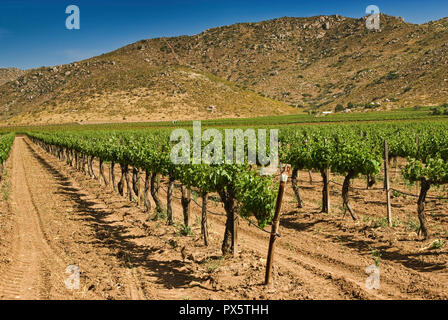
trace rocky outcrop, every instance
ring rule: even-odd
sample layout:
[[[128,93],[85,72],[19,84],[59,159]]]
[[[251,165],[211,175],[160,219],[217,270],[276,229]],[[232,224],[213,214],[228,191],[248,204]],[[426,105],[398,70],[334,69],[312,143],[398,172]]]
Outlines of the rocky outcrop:
[[[10,81],[14,80],[20,76],[25,73],[25,71],[15,68],[0,68],[0,85],[9,81]]]

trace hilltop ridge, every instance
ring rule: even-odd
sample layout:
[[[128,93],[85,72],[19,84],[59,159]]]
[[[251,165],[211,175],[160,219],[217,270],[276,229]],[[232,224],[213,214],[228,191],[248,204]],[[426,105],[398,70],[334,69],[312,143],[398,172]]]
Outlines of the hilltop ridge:
[[[4,83],[8,82],[17,78],[25,73],[26,72],[17,68],[0,68],[0,85],[4,84]]]

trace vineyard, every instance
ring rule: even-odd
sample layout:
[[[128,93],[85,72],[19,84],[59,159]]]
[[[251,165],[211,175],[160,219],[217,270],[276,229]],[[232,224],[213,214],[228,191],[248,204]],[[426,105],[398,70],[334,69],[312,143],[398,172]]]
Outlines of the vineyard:
[[[121,170],[121,177],[117,185],[118,192],[123,196],[123,186],[126,182],[128,199],[133,200],[133,192],[138,196],[139,192],[138,183],[142,170],[145,174],[145,187],[143,191],[146,212],[151,210],[148,194],[150,188],[156,206],[155,211],[158,216],[163,212],[162,205],[158,195],[160,176],[166,176],[169,181],[166,213],[169,224],[173,223],[171,202],[174,182],[178,181],[188,190],[193,189],[203,197],[204,203],[208,193],[218,193],[225,208],[228,220],[223,247],[223,254],[233,252],[231,238],[234,233],[232,224],[238,211],[245,219],[254,214],[260,227],[264,228],[272,220],[276,189],[272,178],[259,176],[250,164],[242,165],[174,165],[169,157],[171,149],[168,131],[157,131],[153,132],[135,131],[115,132],[39,132],[27,134],[37,143],[62,160],[81,169],[96,179],[101,178],[107,186],[108,182],[104,170],[104,163],[111,163],[110,169],[111,183],[115,189],[114,165],[119,163]],[[432,185],[436,187],[448,183],[448,139],[445,133],[447,127],[445,123],[423,122],[418,124],[392,125],[372,125],[344,126],[337,128],[325,126],[300,129],[292,127],[281,130],[280,163],[291,164],[293,169],[292,184],[300,208],[302,202],[297,177],[298,170],[314,170],[321,173],[324,183],[323,188],[322,211],[328,213],[330,209],[328,194],[329,173],[334,173],[343,176],[342,196],[344,205],[353,219],[357,219],[349,203],[349,192],[351,180],[361,175],[366,177],[368,186],[375,184],[375,176],[379,174],[385,155],[384,142],[388,144],[387,159],[405,158],[409,160],[403,171],[403,176],[410,184],[418,182],[421,184],[418,215],[421,231],[426,239],[429,235],[424,210],[426,195]],[[93,159],[99,160],[99,173],[97,177],[92,167]],[[206,227],[204,222],[202,233],[207,244]],[[132,167],[132,183],[129,177]],[[183,198],[184,203],[190,201]]]
[[[141,237],[147,238],[163,229],[175,231],[177,239],[164,242],[169,251],[181,254],[184,260],[199,261],[194,250],[201,252],[211,274],[206,279],[215,292],[226,292],[213,274],[258,257],[254,272],[245,278],[248,293],[235,297],[314,298],[317,292],[302,292],[287,296],[275,290],[267,293],[255,283],[262,284],[268,243],[265,237],[276,238],[280,244],[278,260],[273,258],[275,286],[302,287],[306,290],[307,281],[315,281],[315,290],[331,283],[325,298],[341,298],[339,289],[348,297],[364,299],[393,297],[420,298],[446,298],[446,280],[441,282],[445,270],[447,229],[446,210],[448,175],[448,124],[443,121],[421,121],[397,123],[376,123],[300,126],[284,126],[279,131],[279,163],[290,165],[292,170],[283,201],[278,201],[280,171],[271,176],[260,175],[260,165],[246,161],[241,164],[173,164],[169,155],[175,143],[170,140],[171,129],[83,130],[50,129],[28,130],[25,135],[16,138],[15,143],[46,166],[49,171],[69,170],[76,181],[82,181],[80,189],[91,189],[98,199],[117,198],[132,205]],[[392,263],[394,255],[387,250],[396,250],[397,240],[404,232],[408,251],[410,247],[418,248],[423,262],[410,265],[403,259],[385,267],[384,291],[373,292],[364,288],[362,273],[369,263],[355,257],[362,252],[368,252],[362,259],[380,264],[381,256]],[[353,240],[352,246],[342,250],[341,257],[335,264],[347,264],[346,269],[312,264],[311,258],[325,259],[315,246],[326,250],[334,242],[343,242],[344,237]],[[1,158],[4,162],[10,153],[14,134],[0,136]],[[429,278],[420,272],[431,264],[439,266],[434,270],[442,274]],[[276,207],[280,214],[280,229],[271,228]],[[378,235],[371,237],[379,230],[384,233],[388,248],[382,247]],[[414,290],[399,284],[401,276],[418,288]],[[360,234],[370,236],[369,241],[361,241],[357,247],[354,240]],[[348,279],[343,272],[355,272],[357,280]],[[304,253],[312,238],[316,243],[308,254]],[[427,250],[438,250],[433,262]],[[439,209],[437,217],[432,207],[428,210],[428,203]],[[309,224],[315,226],[309,232],[302,227]],[[188,242],[189,237],[195,239],[193,248]],[[210,251],[221,257],[211,259]],[[124,241],[114,237],[114,244]],[[374,248],[376,238],[380,249]],[[144,286],[133,291],[143,292]],[[401,222],[404,214],[408,222]],[[119,255],[127,255],[122,248]],[[251,149],[246,140],[245,149]],[[105,235],[100,241],[109,241]],[[284,204],[280,211],[279,202]]]
[[[378,111],[343,113],[335,113],[330,115],[324,116],[309,114],[300,114],[273,116],[268,116],[249,118],[230,118],[206,120],[202,121],[202,126],[213,127],[225,126],[229,127],[250,125],[255,127],[260,126],[289,126],[299,124],[343,123],[360,123],[386,121],[400,122],[430,120],[435,121],[447,120],[447,115],[441,114],[435,115],[432,107],[414,107],[412,108],[404,108],[387,111]],[[192,126],[193,121],[177,121],[176,121],[114,123],[95,123],[85,124],[75,123],[60,125],[31,125],[0,127],[0,132],[7,132],[11,131],[24,132],[31,130],[86,130],[86,126],[90,130],[130,130],[170,128],[179,126],[188,127]],[[443,110],[443,106],[436,108]]]
[[[234,318],[281,319],[280,313],[300,314],[308,303],[314,315],[325,308],[314,308],[314,300],[448,301],[448,15],[448,2],[436,0],[404,5],[389,0],[377,3],[274,1],[103,1],[100,6],[93,0],[70,4],[26,1],[0,1],[0,274],[0,301],[19,300],[140,300],[151,315],[160,310],[167,319]]]
[[[11,149],[14,140],[14,136],[16,136],[12,133],[8,134],[7,134],[0,136],[0,177],[3,172],[3,168],[4,162],[8,159]]]

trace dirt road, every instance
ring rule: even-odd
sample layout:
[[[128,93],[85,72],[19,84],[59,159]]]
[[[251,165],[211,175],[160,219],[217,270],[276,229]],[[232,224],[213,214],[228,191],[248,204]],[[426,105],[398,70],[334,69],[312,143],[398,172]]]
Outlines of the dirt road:
[[[89,230],[83,230],[79,217],[92,209],[99,215],[103,209],[96,203],[88,204],[88,195],[78,190],[64,175],[59,173],[48,163],[30,148],[21,136],[15,142],[10,160],[11,162],[9,207],[15,218],[15,232],[11,236],[11,250],[8,264],[3,268],[0,278],[0,299],[47,299],[108,298],[107,293],[111,288],[103,288],[106,292],[97,292],[94,282],[86,286],[90,279],[103,285],[109,282],[109,287],[114,284],[119,288],[122,282],[127,291],[121,292],[115,297],[137,299],[145,297],[134,287],[131,273],[113,269],[117,263],[106,256],[106,252],[101,252],[92,242],[83,244],[77,236]],[[67,289],[65,282],[71,273],[66,273],[66,268],[73,265],[80,268],[84,285],[79,290],[73,291]],[[95,263],[103,259],[106,265],[111,264],[105,268]],[[119,273],[117,279],[108,279],[114,272]]]
[[[17,138],[16,145],[12,152],[11,159],[12,163],[11,182],[10,208],[15,215],[17,229],[11,251],[11,263],[8,269],[1,274],[0,298],[5,299],[30,299],[47,298],[52,290],[50,277],[59,275],[62,279],[63,265],[62,260],[50,247],[41,228],[42,228],[38,209],[34,205],[28,181],[33,178],[29,176],[29,162],[25,167],[25,159],[29,158],[23,153],[30,153],[24,147],[23,138]]]
[[[425,264],[412,264],[413,254],[406,255],[394,244],[386,245],[388,240],[372,242],[367,233],[349,221],[338,217],[317,215],[315,204],[308,202],[305,214],[298,215],[290,191],[287,195],[274,265],[274,286],[267,288],[262,285],[269,236],[241,221],[239,234],[241,253],[234,259],[221,259],[219,250],[224,226],[224,217],[210,215],[209,219],[211,244],[204,248],[200,235],[200,208],[192,204],[192,236],[182,236],[180,225],[168,226],[164,220],[150,221],[136,201],[132,203],[48,154],[24,137],[17,137],[8,164],[9,198],[3,201],[0,227],[3,231],[0,248],[0,299],[324,299],[447,299],[448,285],[445,263],[434,262]],[[366,267],[373,264],[372,247],[381,248],[381,286],[379,290],[366,288]],[[76,266],[81,272],[79,289],[71,290],[65,286],[67,266]],[[182,209],[176,200],[175,217],[180,222]],[[303,190],[306,198],[312,198],[316,190]],[[223,213],[222,206],[210,204],[211,210]],[[445,250],[438,253],[444,260]],[[427,272],[430,265],[434,272]]]

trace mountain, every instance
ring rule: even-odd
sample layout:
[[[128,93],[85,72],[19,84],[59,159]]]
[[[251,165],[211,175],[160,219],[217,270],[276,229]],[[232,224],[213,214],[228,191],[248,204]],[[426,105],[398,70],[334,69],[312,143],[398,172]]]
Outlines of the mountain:
[[[401,18],[381,15],[381,32],[371,32],[366,27],[365,18],[355,19],[338,16],[323,16],[308,18],[283,18],[255,23],[247,23],[211,29],[196,36],[144,40],[110,53],[109,57],[122,57],[141,61],[147,59],[149,64],[156,65],[184,64],[210,72],[242,86],[297,106],[334,108],[335,104],[380,102],[390,107],[418,104],[428,104],[445,102],[448,86],[448,19],[417,25],[404,22]]]
[[[1,85],[9,81],[14,80],[23,74],[24,74],[24,71],[16,68],[0,68],[0,85]]]
[[[150,66],[142,67],[109,60],[103,57],[63,66],[35,70],[1,87],[0,104],[9,124],[40,123],[149,121],[196,119],[206,119],[224,117],[247,117],[255,115],[286,114],[294,112],[293,108],[282,102],[260,96],[250,90],[239,88],[234,84],[208,73],[192,69],[186,66]]]
[[[69,65],[31,70],[16,80],[0,86],[0,115],[10,123],[20,123],[32,121],[47,122],[142,120],[154,120],[235,117],[291,113],[306,110],[333,110],[337,104],[373,105],[380,109],[419,105],[431,105],[446,102],[448,91],[448,18],[420,25],[408,23],[399,18],[381,14],[381,30],[371,31],[366,28],[366,18],[357,19],[338,16],[321,16],[306,18],[282,18],[255,23],[243,23],[211,29],[197,35],[143,40],[97,57]],[[214,112],[208,111],[209,105],[215,105]]]

